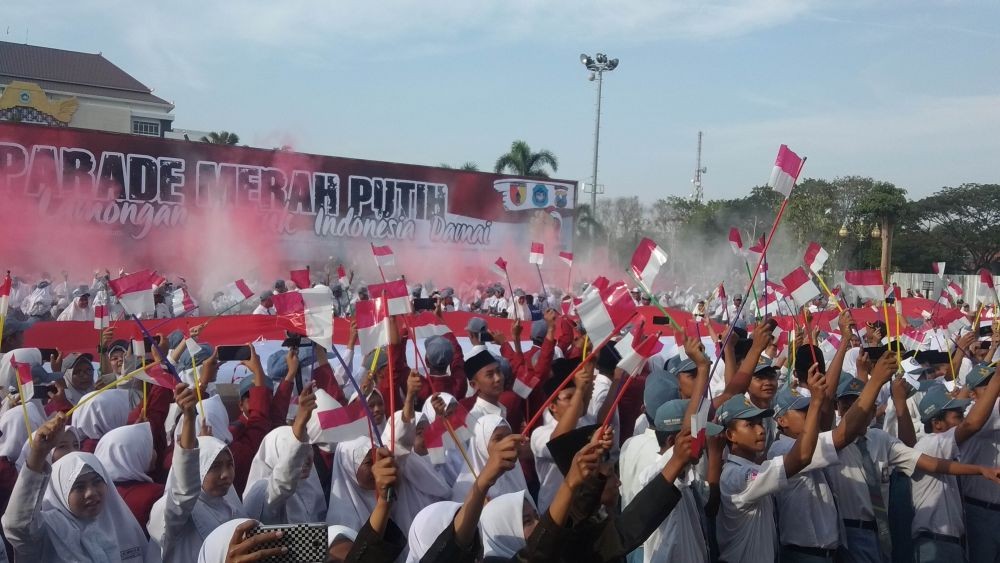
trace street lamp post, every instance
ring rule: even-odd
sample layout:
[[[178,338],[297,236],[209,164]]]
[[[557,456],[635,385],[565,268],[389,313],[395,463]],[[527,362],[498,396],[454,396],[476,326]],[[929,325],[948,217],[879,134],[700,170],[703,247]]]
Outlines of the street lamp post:
[[[598,166],[599,139],[602,91],[603,73],[613,71],[619,64],[619,59],[609,59],[604,53],[597,53],[594,57],[584,54],[580,54],[580,61],[590,72],[589,81],[597,80],[597,101],[593,155],[593,160],[591,200],[591,213],[596,216],[597,182]]]

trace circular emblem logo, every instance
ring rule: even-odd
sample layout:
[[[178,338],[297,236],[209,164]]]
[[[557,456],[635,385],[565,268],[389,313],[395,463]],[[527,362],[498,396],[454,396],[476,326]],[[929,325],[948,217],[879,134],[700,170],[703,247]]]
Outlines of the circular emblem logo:
[[[21,91],[19,95],[19,100],[23,103],[29,103],[31,98],[30,93],[26,91]]]

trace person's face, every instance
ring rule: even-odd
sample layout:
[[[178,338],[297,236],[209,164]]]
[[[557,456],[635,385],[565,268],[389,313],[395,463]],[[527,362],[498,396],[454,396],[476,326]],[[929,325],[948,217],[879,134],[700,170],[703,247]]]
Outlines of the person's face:
[[[851,347],[860,347],[861,343],[860,339],[855,335],[850,337],[850,343]]]
[[[424,433],[427,427],[427,423],[420,423],[415,430],[413,450],[417,455],[426,456],[428,453],[425,440]]]
[[[795,410],[789,410],[782,416],[776,419],[778,426],[783,429],[785,434],[791,437],[798,437],[803,431],[805,424],[805,411]]]
[[[71,431],[65,430],[60,433],[56,439],[54,447],[52,451],[52,462],[54,463],[67,454],[73,452],[80,450],[80,445],[76,435]]]
[[[492,455],[495,447],[505,438],[511,434],[511,429],[505,425],[501,425],[495,429],[490,439],[487,449],[488,453]]]
[[[570,409],[572,400],[576,391],[575,387],[569,387],[560,391],[556,399],[550,407],[551,413],[556,420],[560,419],[562,415]]]
[[[71,488],[68,498],[69,509],[73,515],[81,519],[88,520],[96,519],[103,509],[105,496],[107,492],[107,485],[101,476],[95,471],[91,470],[78,476]]]
[[[768,404],[773,400],[777,389],[777,374],[772,370],[768,369],[756,374],[752,378],[748,388],[748,392],[753,399],[760,402]]]
[[[339,538],[331,544],[328,551],[328,556],[327,563],[342,563],[346,562],[354,544],[354,542],[346,538]]]
[[[215,459],[205,476],[202,487],[205,492],[211,496],[216,497],[221,497],[226,495],[233,483],[235,476],[235,468],[233,456],[227,448],[222,451]]]
[[[80,391],[87,391],[94,385],[94,369],[92,363],[87,361],[82,361],[73,367],[71,379],[72,386]]]
[[[605,462],[599,470],[602,475],[606,477],[605,485],[601,495],[601,505],[607,507],[613,507],[618,505],[620,488],[621,482],[613,466],[610,462]]]
[[[364,490],[374,491],[376,487],[374,476],[372,470],[373,461],[372,458],[372,451],[369,451],[365,456],[363,461],[359,466],[356,472],[356,476],[359,486]]]
[[[531,503],[525,498],[522,509],[522,522],[524,538],[528,539],[538,524],[539,518],[537,511]]]
[[[847,412],[857,399],[857,396],[853,395],[850,395],[837,399],[837,406],[838,412],[842,418],[846,412]]]
[[[678,373],[677,378],[679,386],[679,394],[682,399],[690,399],[694,392],[696,377],[696,371],[691,371],[689,372],[682,372]]]
[[[727,439],[734,445],[745,451],[759,453],[763,452],[765,445],[765,433],[762,416],[758,416],[751,419],[738,419],[732,422],[727,426],[726,433]]]
[[[269,309],[273,306],[273,302],[272,298],[268,298],[261,300],[261,305],[266,308]]]
[[[116,350],[109,356],[109,360],[111,365],[116,373],[120,372],[124,362],[125,354],[122,350]]]
[[[313,452],[312,448],[308,448],[308,453],[306,457],[300,470],[299,479],[304,480],[308,478],[313,468]]]
[[[372,412],[373,417],[378,425],[380,425],[385,422],[386,417],[383,398],[377,393],[372,393],[368,400],[369,408]]]
[[[85,308],[89,306],[89,297],[88,295],[84,295],[78,298],[78,303],[81,308]]]
[[[650,305],[651,301],[649,297],[643,296],[640,300],[641,304],[644,305]]]
[[[494,401],[498,400],[500,395],[503,391],[504,378],[499,366],[500,365],[495,363],[479,370],[471,382],[474,390],[487,401]]]
[[[974,356],[978,362],[982,362],[986,361],[986,356],[988,351],[989,343],[987,342],[983,342],[977,347],[972,347],[972,352]]]
[[[944,411],[942,416],[935,418],[932,422],[932,428],[935,433],[945,432],[957,426],[963,422],[964,418],[964,412],[958,408]]]

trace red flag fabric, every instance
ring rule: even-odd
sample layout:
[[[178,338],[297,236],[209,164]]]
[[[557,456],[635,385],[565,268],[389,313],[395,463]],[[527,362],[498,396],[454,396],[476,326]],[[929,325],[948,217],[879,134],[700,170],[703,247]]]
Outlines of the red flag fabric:
[[[619,341],[614,345],[621,358],[616,367],[633,376],[640,372],[650,357],[654,356],[664,348],[660,338],[660,333],[648,334],[643,334],[641,323]]]
[[[328,350],[332,347],[333,329],[333,299],[329,289],[325,287],[303,289],[274,295],[272,299],[276,312],[275,317],[278,325],[295,333],[303,335]]]
[[[536,242],[532,242],[529,254],[529,263],[533,264],[542,265],[544,260],[544,247],[543,243]]]
[[[402,279],[378,284],[373,284],[368,286],[369,294],[371,296],[385,297],[388,308],[387,310],[389,315],[403,315],[412,312],[409,294],[405,281],[401,280]]]
[[[782,283],[787,290],[789,295],[797,306],[803,306],[820,295],[820,291],[803,268],[799,267],[794,270],[782,279]]]
[[[735,255],[740,256],[744,254],[743,247],[743,243],[740,231],[735,227],[731,227],[729,234],[729,242],[733,251]]]
[[[507,262],[501,257],[494,262],[492,267],[494,271],[498,276],[502,277],[506,276],[507,266]]]
[[[368,300],[358,301],[355,308],[359,342],[362,350],[362,355],[366,355],[372,350],[389,344],[388,329],[389,331],[387,308],[380,296],[374,296]]]
[[[781,193],[787,198],[789,197],[791,192],[800,172],[802,164],[802,159],[795,153],[789,149],[786,145],[782,144],[779,149],[771,175],[768,183],[770,187]]]
[[[937,274],[939,278],[943,280],[945,269],[946,262],[934,262],[931,264],[933,273]]]
[[[9,307],[10,295],[12,288],[12,280],[10,274],[6,273],[0,286],[0,318],[5,317]]]
[[[619,282],[607,288],[586,293],[577,311],[594,347],[607,342],[618,328],[624,325],[636,312],[636,306],[624,284]]]
[[[137,373],[134,377],[145,382],[172,390],[178,381],[159,363],[155,363],[147,366],[139,373]]]
[[[823,267],[829,256],[829,255],[818,243],[810,242],[805,252],[804,261],[808,268],[813,272],[818,274]]]
[[[349,284],[349,279],[346,271],[342,264],[338,265],[337,272],[339,283],[346,288]]]
[[[412,328],[417,339],[425,339],[434,336],[442,336],[452,332],[450,328],[439,320],[436,315],[427,311],[423,311],[406,319],[408,324]]]
[[[571,267],[573,262],[573,253],[567,252],[560,252],[559,257],[566,265]]]
[[[300,289],[307,289],[312,287],[310,276],[310,271],[307,267],[306,269],[292,270],[290,273],[290,280]]]
[[[639,244],[634,253],[630,264],[631,272],[642,285],[647,289],[651,290],[654,282],[660,270],[667,262],[668,258],[667,253],[660,248],[654,241],[648,238],[644,238]]]
[[[394,255],[392,249],[388,246],[376,246],[372,243],[372,252],[376,262],[380,267],[391,266],[395,264]]]
[[[845,272],[845,283],[852,288],[864,300],[879,300],[885,298],[884,285],[882,275],[880,270],[874,270],[852,271],[849,270]]]
[[[155,307],[153,294],[156,280],[162,279],[155,271],[143,270],[135,273],[125,275],[109,282],[109,287],[127,312],[133,315],[151,314],[155,313]]]
[[[15,371],[21,394],[22,403],[29,401],[34,397],[33,380],[31,371],[32,367],[30,363],[24,363],[16,361],[13,354],[11,354],[11,364]]]

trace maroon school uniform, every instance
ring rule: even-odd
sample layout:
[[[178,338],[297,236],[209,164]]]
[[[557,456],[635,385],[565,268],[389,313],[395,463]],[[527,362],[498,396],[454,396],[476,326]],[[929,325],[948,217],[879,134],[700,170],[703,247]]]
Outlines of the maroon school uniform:
[[[154,503],[164,495],[165,484],[133,481],[130,482],[115,483],[115,487],[140,525],[147,534],[146,527],[149,521],[150,513]]]

